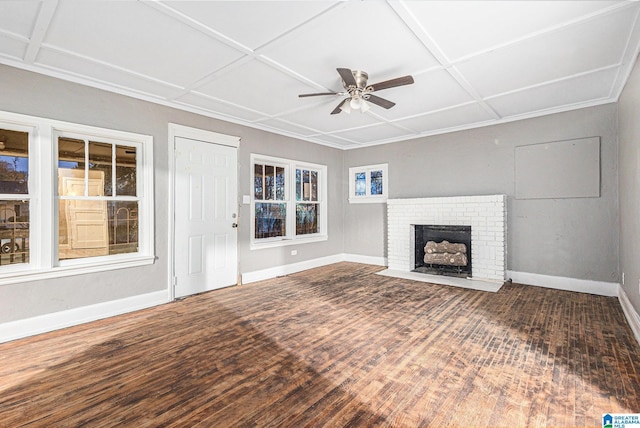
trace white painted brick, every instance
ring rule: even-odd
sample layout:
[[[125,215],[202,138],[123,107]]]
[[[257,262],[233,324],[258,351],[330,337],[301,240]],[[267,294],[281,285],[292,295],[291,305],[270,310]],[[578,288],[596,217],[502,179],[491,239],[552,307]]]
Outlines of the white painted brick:
[[[472,257],[474,277],[504,279],[505,231],[507,227],[502,223],[506,221],[505,203],[506,195],[444,197],[411,199],[392,199],[387,202],[388,218],[388,262],[390,268],[406,270],[411,269],[410,263],[413,253],[412,247],[414,229],[411,225],[420,224],[472,225]]]

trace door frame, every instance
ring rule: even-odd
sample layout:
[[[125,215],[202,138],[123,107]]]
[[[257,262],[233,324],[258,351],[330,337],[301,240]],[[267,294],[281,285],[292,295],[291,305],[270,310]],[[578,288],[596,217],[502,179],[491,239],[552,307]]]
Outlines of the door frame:
[[[168,186],[169,191],[168,198],[168,270],[167,285],[169,302],[175,300],[175,194],[175,138],[178,137],[201,141],[207,143],[227,146],[239,149],[240,141],[240,137],[222,134],[210,131],[185,126],[173,123],[169,123],[168,128],[168,177],[169,181]],[[239,184],[238,169],[236,164],[236,180]],[[236,269],[238,272],[239,263]]]

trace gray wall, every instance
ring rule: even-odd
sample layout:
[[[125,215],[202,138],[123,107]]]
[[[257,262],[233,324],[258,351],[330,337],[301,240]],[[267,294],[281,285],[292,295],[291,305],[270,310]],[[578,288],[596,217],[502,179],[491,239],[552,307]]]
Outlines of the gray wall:
[[[635,67],[624,89],[618,104],[619,112],[619,176],[620,210],[620,271],[624,273],[625,281],[622,286],[625,292],[637,313],[640,313],[640,293],[638,288],[640,279],[640,120],[640,66],[637,61]]]
[[[504,194],[508,195],[508,269],[513,271],[612,282],[618,282],[618,263],[617,120],[615,103],[601,106],[498,125],[345,152],[345,181],[349,167],[389,162],[389,198],[395,198]],[[601,196],[597,198],[518,200],[514,199],[515,189],[514,153],[517,146],[581,138],[601,136]],[[382,204],[351,204],[345,203],[344,242],[345,252],[381,257],[386,256],[386,244],[376,232],[385,229],[386,207]]]
[[[249,251],[249,211],[246,205],[241,206],[238,238],[240,273],[331,255],[342,252],[342,177],[342,151],[321,146],[186,112],[6,66],[0,65],[0,110],[5,111],[149,135],[154,136],[155,190],[155,252],[158,260],[151,266],[110,271],[100,274],[71,276],[52,280],[0,286],[0,323],[167,289],[168,202],[166,198],[168,183],[168,122],[241,137],[239,156],[239,194],[249,194],[249,156],[252,152],[324,164],[328,166],[329,182],[329,241],[289,247]],[[299,250],[296,257],[289,255],[292,248]]]
[[[341,253],[386,257],[386,204],[347,204],[348,167],[388,162],[390,198],[504,193],[508,195],[509,224],[508,251],[508,270],[603,281],[619,281],[618,250],[622,253],[621,265],[627,278],[627,293],[638,309],[639,299],[637,286],[640,272],[636,262],[640,257],[638,208],[640,147],[636,141],[640,130],[635,121],[640,103],[636,95],[640,79],[636,70],[621,102],[621,132],[624,138],[621,154],[621,210],[623,239],[620,245],[618,235],[617,106],[612,104],[505,124],[393,144],[348,151],[341,151],[146,102],[120,95],[0,65],[0,110],[150,135],[154,137],[156,214],[156,263],[150,266],[112,271],[102,274],[73,276],[53,280],[0,286],[0,323],[166,289],[167,285],[167,191],[168,181],[167,134],[169,122],[241,137],[239,156],[239,196],[250,193],[249,154],[257,153],[325,164],[329,174],[329,241],[253,251],[249,249],[249,205],[240,206],[239,250],[240,272],[244,273]],[[587,137],[601,136],[601,198],[514,200],[514,151],[516,146]],[[296,256],[289,255],[292,249],[299,251]]]

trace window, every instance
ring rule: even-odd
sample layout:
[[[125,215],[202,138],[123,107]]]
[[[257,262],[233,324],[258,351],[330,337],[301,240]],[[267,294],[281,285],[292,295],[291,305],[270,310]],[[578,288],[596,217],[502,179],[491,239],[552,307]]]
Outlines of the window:
[[[28,281],[153,263],[153,170],[152,137],[0,112],[0,283]]]
[[[317,219],[321,216],[318,210],[320,204],[318,198],[318,181],[319,171],[308,168],[300,167],[296,169],[296,235],[316,234],[320,232]]]
[[[252,180],[253,186],[251,199],[252,209],[252,248],[258,248],[322,240],[327,239],[326,226],[326,166],[299,162],[278,158],[256,155],[251,155]]]
[[[388,164],[373,165],[349,168],[349,203],[365,203],[386,202],[388,193]]]
[[[255,207],[254,211],[255,221],[255,230],[254,239],[285,237],[287,233],[286,226],[286,221],[287,203],[285,199],[286,190],[285,181],[285,171],[288,167],[284,164],[278,164],[271,162],[270,164],[262,163],[255,163],[253,168],[254,170],[254,195]]]
[[[58,151],[58,256],[60,260],[128,253],[136,253],[138,249],[138,221],[139,201],[137,183],[137,155],[138,147],[132,143],[128,145],[102,137],[98,139],[85,136],[66,133],[57,133]]]
[[[29,146],[30,134],[28,128],[21,128],[4,123],[0,128],[0,267],[11,265],[29,263],[29,216],[30,212],[29,171]]]

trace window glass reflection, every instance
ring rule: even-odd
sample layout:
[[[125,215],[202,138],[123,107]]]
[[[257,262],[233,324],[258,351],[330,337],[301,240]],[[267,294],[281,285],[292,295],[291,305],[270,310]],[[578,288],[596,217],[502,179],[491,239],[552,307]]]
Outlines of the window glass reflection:
[[[262,238],[281,237],[286,235],[286,204],[282,203],[255,203],[255,238],[259,239]]]
[[[116,194],[119,196],[137,196],[137,149],[134,147],[116,145],[116,165],[115,172]]]
[[[319,233],[318,220],[318,204],[296,204],[296,234],[299,235],[317,233]]]
[[[365,196],[366,194],[366,174],[363,172],[359,172],[355,174],[355,195],[358,196]]]
[[[383,193],[383,172],[379,170],[377,171],[371,171],[371,195],[382,195]]]
[[[28,143],[29,142],[28,133],[4,129],[0,129],[0,194],[28,194]]]
[[[0,265],[16,264],[29,262],[29,230],[30,226],[29,213],[29,202],[10,200],[0,200]]]

